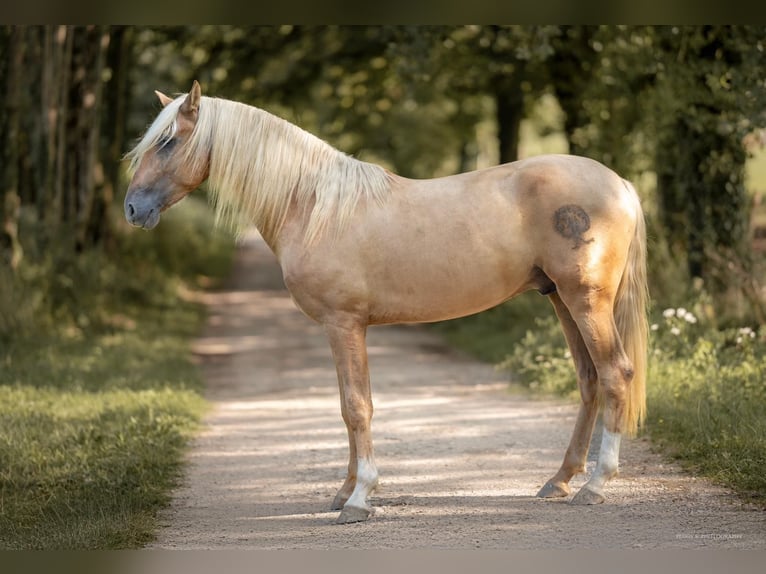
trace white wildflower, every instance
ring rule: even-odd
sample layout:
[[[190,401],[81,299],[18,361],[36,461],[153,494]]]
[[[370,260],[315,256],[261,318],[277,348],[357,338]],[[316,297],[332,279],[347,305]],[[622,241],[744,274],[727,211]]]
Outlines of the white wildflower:
[[[650,328],[651,328],[651,331],[657,331],[659,329],[659,325],[655,323],[656,324],[652,324]]]
[[[678,336],[681,332],[679,328],[674,326],[670,330],[671,334]]]
[[[663,311],[663,317],[667,318],[674,317],[676,312],[676,310],[672,308],[668,308]]]
[[[677,316],[682,318],[683,317],[686,315],[687,311],[685,308],[681,307],[676,310],[676,314]]]
[[[685,321],[691,324],[695,324],[697,322],[697,318],[690,312],[687,312],[683,317]]]

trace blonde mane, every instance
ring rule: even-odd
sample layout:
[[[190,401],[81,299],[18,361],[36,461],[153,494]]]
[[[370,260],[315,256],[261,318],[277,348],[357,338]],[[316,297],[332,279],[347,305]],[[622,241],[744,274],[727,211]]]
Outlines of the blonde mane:
[[[283,226],[289,207],[294,204],[310,211],[304,238],[309,244],[331,228],[336,233],[344,228],[357,208],[370,202],[382,203],[390,190],[390,174],[380,166],[360,161],[341,152],[315,136],[288,122],[256,107],[218,98],[201,97],[197,123],[189,139],[177,153],[181,153],[184,166],[209,161],[208,185],[215,208],[217,224],[224,223],[240,233],[254,223],[267,241],[273,241]],[[131,160],[130,171],[135,172],[144,154],[172,138],[176,129],[176,115],[186,95],[182,95],[164,107],[138,144],[125,156]]]

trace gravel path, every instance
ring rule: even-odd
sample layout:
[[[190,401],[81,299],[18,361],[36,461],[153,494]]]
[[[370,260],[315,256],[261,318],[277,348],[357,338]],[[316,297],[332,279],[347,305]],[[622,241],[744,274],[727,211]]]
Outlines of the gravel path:
[[[577,548],[733,548],[766,549],[766,513],[745,506],[726,490],[683,473],[653,453],[646,439],[624,440],[620,476],[608,485],[606,504],[592,507],[571,506],[560,500],[540,500],[533,496],[559,465],[575,420],[576,406],[560,400],[544,400],[508,393],[507,376],[448,348],[436,334],[420,326],[372,327],[367,335],[375,411],[373,433],[382,485],[370,499],[377,512],[367,523],[334,525],[337,512],[327,510],[343,479],[347,458],[347,436],[341,419],[334,365],[322,329],[297,311],[285,290],[273,256],[257,236],[243,240],[228,288],[203,296],[210,309],[208,327],[194,348],[204,370],[213,407],[189,453],[186,477],[163,515],[154,548],[212,549],[463,548],[502,549]],[[573,480],[573,491],[586,481],[584,475]]]

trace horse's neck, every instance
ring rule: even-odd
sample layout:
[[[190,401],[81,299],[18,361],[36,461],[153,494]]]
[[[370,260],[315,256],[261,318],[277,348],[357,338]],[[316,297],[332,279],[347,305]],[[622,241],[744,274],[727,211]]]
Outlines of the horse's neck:
[[[308,244],[326,234],[340,232],[356,211],[358,205],[370,202],[382,202],[387,193],[389,181],[382,167],[361,162],[342,153],[325,142],[294,125],[263,110],[253,108],[239,117],[232,113],[229,118],[243,122],[228,128],[236,130],[237,138],[226,132],[227,148],[235,141],[238,149],[220,149],[215,160],[216,169],[211,170],[211,183],[221,201],[218,210],[225,220],[235,223],[241,217],[256,223],[264,239],[277,251],[283,234],[295,235],[301,233]],[[236,154],[246,161],[231,161],[227,155]],[[283,231],[283,224],[290,228]]]
[[[310,221],[312,203],[305,203],[301,204],[293,200],[287,208],[283,224],[272,234],[264,234],[263,230],[257,225],[258,231],[266,243],[279,260],[281,258],[281,254],[288,250],[294,253],[298,252],[303,253],[311,246],[305,241],[305,231]]]

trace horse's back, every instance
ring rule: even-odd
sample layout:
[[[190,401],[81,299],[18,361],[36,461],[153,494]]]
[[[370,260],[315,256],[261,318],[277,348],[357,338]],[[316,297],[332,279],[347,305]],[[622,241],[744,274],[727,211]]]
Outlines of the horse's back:
[[[601,163],[586,157],[561,154],[537,156],[500,166],[509,171],[508,184],[508,192],[514,196],[520,207],[530,212],[538,211],[541,216],[551,213],[563,205],[576,204],[595,216],[606,215],[616,210],[624,210],[630,202],[630,193],[623,183],[622,178],[612,170]]]

